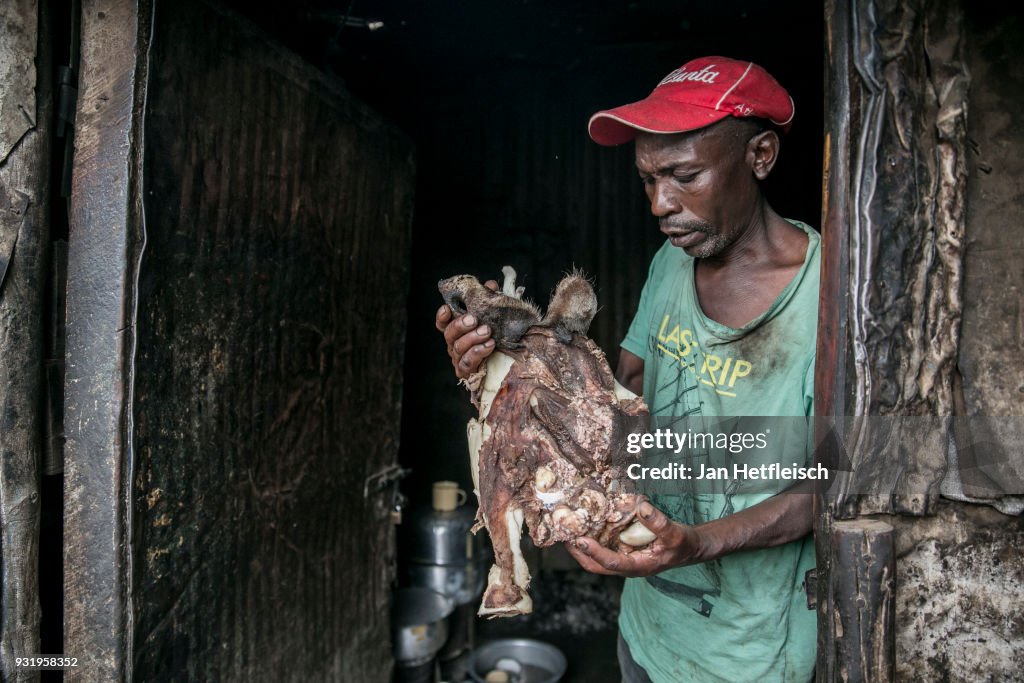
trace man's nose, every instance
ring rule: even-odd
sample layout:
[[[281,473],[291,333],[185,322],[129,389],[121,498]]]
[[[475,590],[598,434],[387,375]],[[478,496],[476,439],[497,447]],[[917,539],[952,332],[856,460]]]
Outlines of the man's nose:
[[[682,208],[677,196],[673,191],[669,183],[659,178],[655,183],[650,198],[651,210],[654,215],[658,217],[662,217],[674,214],[680,212]]]

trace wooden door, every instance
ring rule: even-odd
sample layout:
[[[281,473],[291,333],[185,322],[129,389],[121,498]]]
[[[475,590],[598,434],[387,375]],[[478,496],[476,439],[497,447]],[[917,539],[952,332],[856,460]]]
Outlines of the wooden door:
[[[150,4],[124,0],[85,0],[82,9],[82,57],[69,251],[66,491],[66,649],[86,662],[69,680],[387,681],[392,673],[388,613],[395,543],[386,497],[365,482],[396,461],[405,306],[414,169],[410,141],[345,92],[339,83],[317,72],[226,10],[199,0]]]

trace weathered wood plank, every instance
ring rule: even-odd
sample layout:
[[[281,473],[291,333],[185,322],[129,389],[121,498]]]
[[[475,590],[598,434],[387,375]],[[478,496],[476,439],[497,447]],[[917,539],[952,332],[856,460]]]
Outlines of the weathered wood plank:
[[[135,282],[133,265],[141,251],[141,217],[137,209],[139,166],[134,152],[141,132],[138,110],[141,83],[137,71],[144,63],[146,29],[139,26],[148,22],[148,6],[128,0],[84,0],[81,9],[81,67],[69,222],[66,371],[65,384],[65,653],[79,658],[79,668],[67,671],[66,681],[120,680],[129,667],[129,551],[131,523],[127,494],[131,463],[131,356],[135,335],[131,324]]]
[[[844,0],[827,0],[824,7],[826,64],[822,215],[822,265],[815,381],[816,440],[820,444],[816,459],[833,465],[840,462],[840,446],[834,438],[826,438],[832,426],[823,416],[846,415],[848,392],[846,380],[848,339],[848,255],[850,196],[848,189],[851,148],[851,122],[859,117],[859,102],[851,96],[851,16],[850,3]],[[827,681],[833,662],[830,656],[835,646],[835,631],[831,628],[834,608],[830,600],[828,580],[832,570],[831,539],[832,512],[824,491],[818,490],[815,497],[816,594],[818,658],[816,667],[818,680]],[[833,486],[842,486],[849,472],[838,468],[833,471],[839,479]]]
[[[834,560],[827,583],[828,600],[833,607],[832,615],[835,638],[830,652],[822,653],[833,668],[819,673],[819,681],[855,681],[861,683],[873,683],[895,680],[895,575],[896,565],[893,527],[883,522],[866,519],[835,521],[830,540],[830,553]]]
[[[37,128],[37,67],[35,58],[37,47],[39,6],[35,0],[7,0],[0,9],[0,82],[3,86],[0,96],[0,162],[6,159],[27,132]],[[44,84],[44,88],[48,91],[50,86]]]
[[[960,10],[956,2],[861,1],[836,6],[850,18],[842,27],[833,21],[829,38],[832,77],[850,85],[830,92],[829,110],[844,123],[849,154],[830,163],[828,205],[849,205],[845,218],[838,213],[826,219],[835,232],[827,237],[823,286],[828,306],[839,300],[846,328],[827,314],[820,349],[830,364],[819,369],[819,402],[831,415],[884,416],[951,416],[954,411],[956,363],[960,331],[964,223],[967,73],[961,54]],[[924,515],[935,502],[946,465],[947,436],[942,430],[920,430],[923,441],[908,449],[876,432],[879,423],[868,420],[858,425],[859,432],[846,437],[854,468],[834,489],[833,512],[842,519],[881,511]],[[827,383],[822,373],[836,373]],[[848,105],[848,116],[838,109]]]
[[[49,39],[47,27],[38,20],[46,14],[48,4],[27,0],[0,3],[0,464],[0,578],[0,680],[21,682],[39,680],[38,672],[16,667],[15,658],[39,654],[40,606],[38,592],[38,559],[40,520],[40,466],[43,422],[41,412],[43,311],[49,237],[49,170],[51,101]]]

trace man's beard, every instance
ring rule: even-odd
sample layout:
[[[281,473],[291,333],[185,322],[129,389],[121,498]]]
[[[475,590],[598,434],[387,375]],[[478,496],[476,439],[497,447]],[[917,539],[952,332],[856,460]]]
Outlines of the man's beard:
[[[712,223],[702,220],[694,220],[678,222],[664,219],[661,223],[661,228],[670,232],[680,231],[689,232],[702,232],[706,238],[698,244],[688,247],[682,247],[689,256],[696,258],[705,258],[716,255],[729,245],[729,239],[718,230]]]

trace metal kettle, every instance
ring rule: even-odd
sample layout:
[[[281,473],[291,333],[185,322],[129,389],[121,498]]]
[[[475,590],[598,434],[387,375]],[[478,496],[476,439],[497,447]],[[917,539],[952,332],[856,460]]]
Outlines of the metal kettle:
[[[489,564],[490,553],[485,534],[473,534],[471,530],[475,523],[476,508],[459,504],[465,501],[464,492],[461,498],[449,496],[443,491],[455,485],[451,482],[435,482],[432,506],[415,509],[410,516],[407,532],[408,563],[407,568],[412,585],[427,587],[453,598],[459,605],[474,601],[482,592],[485,568]]]

